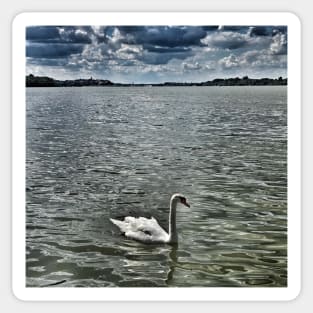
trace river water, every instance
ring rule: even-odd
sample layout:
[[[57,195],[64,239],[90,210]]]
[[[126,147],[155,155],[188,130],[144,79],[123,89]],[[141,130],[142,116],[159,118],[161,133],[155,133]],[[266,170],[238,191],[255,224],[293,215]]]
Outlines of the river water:
[[[100,87],[48,88],[27,88],[26,223],[26,283],[28,287],[48,286],[69,287],[112,287],[116,286],[139,287],[218,287],[287,286],[287,88],[282,86],[237,87]],[[126,239],[108,219],[128,216],[154,216],[167,231],[170,196],[176,192],[183,193],[192,207],[178,207],[177,222],[179,241],[178,246],[145,244]]]

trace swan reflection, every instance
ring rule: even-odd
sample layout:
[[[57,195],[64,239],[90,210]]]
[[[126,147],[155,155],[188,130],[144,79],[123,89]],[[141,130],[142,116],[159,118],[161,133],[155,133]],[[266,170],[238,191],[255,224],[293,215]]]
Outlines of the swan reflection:
[[[172,285],[173,277],[175,269],[177,265],[177,259],[178,261],[177,252],[178,246],[179,245],[176,244],[172,245],[169,254],[169,269],[167,273],[167,278],[165,281],[166,285],[168,286]]]

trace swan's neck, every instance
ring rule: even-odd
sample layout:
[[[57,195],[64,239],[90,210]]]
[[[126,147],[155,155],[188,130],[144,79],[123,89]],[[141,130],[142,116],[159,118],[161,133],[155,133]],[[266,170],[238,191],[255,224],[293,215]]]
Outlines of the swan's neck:
[[[170,207],[169,222],[169,242],[174,243],[176,243],[178,240],[176,225],[176,213],[177,199],[172,199],[170,203]]]

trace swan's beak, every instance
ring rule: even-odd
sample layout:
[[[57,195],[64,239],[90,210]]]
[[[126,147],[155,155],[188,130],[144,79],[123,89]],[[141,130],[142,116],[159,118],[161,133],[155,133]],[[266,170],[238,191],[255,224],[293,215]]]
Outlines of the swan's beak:
[[[184,206],[188,206],[186,207],[190,208],[190,204],[187,202],[183,203],[186,205]]]

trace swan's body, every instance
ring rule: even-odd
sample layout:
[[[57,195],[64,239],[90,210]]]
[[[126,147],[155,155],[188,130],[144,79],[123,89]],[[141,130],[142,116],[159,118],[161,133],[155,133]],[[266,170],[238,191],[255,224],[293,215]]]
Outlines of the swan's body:
[[[178,239],[176,225],[176,208],[178,203],[182,203],[186,206],[190,207],[186,200],[184,196],[180,194],[174,194],[171,198],[170,204],[169,223],[169,233],[166,232],[158,223],[155,218],[152,217],[149,219],[142,217],[137,218],[133,217],[125,217],[123,221],[118,220],[114,219],[110,219],[112,223],[119,227],[120,230],[124,233],[126,237],[136,240],[148,243],[176,243]]]

